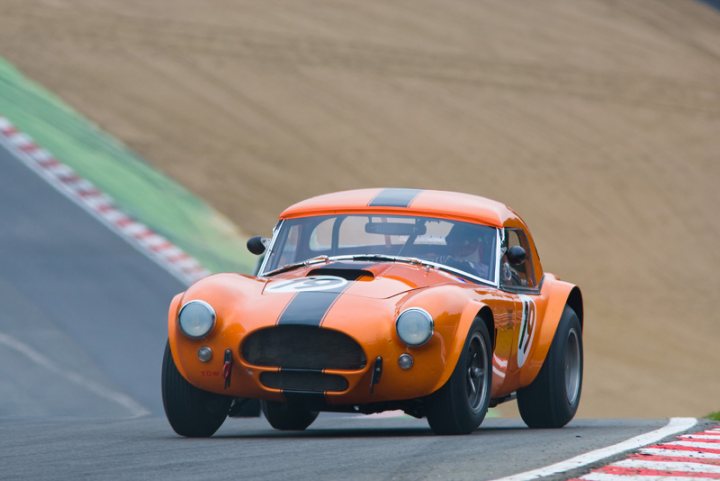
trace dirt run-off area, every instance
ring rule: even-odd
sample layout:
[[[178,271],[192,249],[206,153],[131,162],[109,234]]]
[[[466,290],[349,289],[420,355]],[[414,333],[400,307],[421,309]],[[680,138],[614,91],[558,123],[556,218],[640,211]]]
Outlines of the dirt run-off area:
[[[693,0],[412,1],[321,1],[59,0],[4,0],[0,5],[0,54],[167,173],[228,215],[247,233],[268,233],[282,207],[308,196],[343,189],[372,186],[401,186],[465,191],[504,201],[523,215],[533,231],[546,269],[582,286],[586,301],[586,377],[580,416],[634,416],[705,415],[720,404],[720,212],[720,12]]]

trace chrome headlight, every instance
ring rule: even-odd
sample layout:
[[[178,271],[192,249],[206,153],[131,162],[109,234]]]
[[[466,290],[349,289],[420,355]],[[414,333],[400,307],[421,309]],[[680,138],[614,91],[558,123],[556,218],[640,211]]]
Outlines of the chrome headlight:
[[[187,336],[193,339],[200,339],[206,336],[212,329],[215,323],[216,315],[214,310],[207,302],[199,300],[192,300],[183,305],[178,315],[179,325],[183,333]]]
[[[432,318],[428,312],[419,308],[409,308],[401,313],[396,320],[396,330],[400,339],[408,345],[414,347],[418,347],[423,345],[429,341],[433,334],[434,330],[434,323]]]

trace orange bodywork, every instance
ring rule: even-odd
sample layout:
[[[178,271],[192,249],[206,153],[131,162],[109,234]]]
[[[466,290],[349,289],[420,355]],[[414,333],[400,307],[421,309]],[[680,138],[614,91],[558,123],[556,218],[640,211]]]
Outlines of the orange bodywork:
[[[368,361],[364,367],[354,370],[323,370],[327,374],[337,374],[347,380],[347,390],[323,392],[327,405],[359,405],[422,398],[436,391],[447,382],[455,368],[471,325],[478,315],[490,323],[494,343],[491,397],[499,401],[533,381],[542,367],[564,308],[570,302],[582,320],[582,301],[578,288],[543,271],[530,232],[515,212],[500,203],[472,195],[435,191],[419,191],[407,207],[369,205],[382,189],[366,189],[326,195],[304,201],[285,210],[279,219],[286,219],[343,213],[396,214],[444,218],[525,231],[531,247],[527,257],[539,282],[536,289],[511,290],[475,283],[447,272],[421,265],[381,262],[362,267],[370,274],[351,280],[318,321],[321,328],[339,331],[349,336],[361,346]],[[323,265],[314,264],[271,276],[259,277],[235,274],[217,274],[201,280],[172,300],[168,317],[169,344],[177,369],[190,383],[203,390],[235,397],[284,400],[283,390],[268,387],[259,379],[263,372],[278,372],[282,367],[253,365],[244,358],[242,348],[244,340],[257,330],[274,326],[297,294],[270,288],[288,280],[304,278]],[[395,321],[400,312],[411,307],[423,308],[434,320],[434,335],[421,347],[408,347],[396,334]],[[191,300],[203,300],[213,307],[217,315],[215,326],[205,339],[195,340],[184,335],[177,324],[180,307]],[[233,358],[233,369],[228,388],[223,377],[223,353],[229,349]],[[373,360],[380,357],[384,360],[381,380],[371,387]],[[414,366],[404,371],[396,362],[402,353],[412,354]],[[197,353],[202,346],[211,348],[214,354],[209,362],[200,362]]]

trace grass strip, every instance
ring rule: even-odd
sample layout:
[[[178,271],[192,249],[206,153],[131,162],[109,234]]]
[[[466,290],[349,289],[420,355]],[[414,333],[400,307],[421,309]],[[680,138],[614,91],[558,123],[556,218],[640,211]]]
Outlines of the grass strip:
[[[124,211],[149,226],[194,257],[212,272],[251,272],[255,261],[245,248],[245,240],[230,221],[202,200],[149,165],[135,153],[67,105],[62,100],[26,77],[7,61],[0,57],[0,115],[6,117],[19,129],[28,134],[40,145],[51,152],[57,159],[73,168],[77,173],[111,196]]]

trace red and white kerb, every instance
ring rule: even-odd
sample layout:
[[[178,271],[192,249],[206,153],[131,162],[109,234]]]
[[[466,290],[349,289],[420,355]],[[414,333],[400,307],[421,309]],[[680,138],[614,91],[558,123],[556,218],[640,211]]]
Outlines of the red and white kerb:
[[[28,135],[20,131],[7,119],[0,115],[0,142],[4,145],[20,160],[43,178],[54,187],[129,242],[134,247],[157,263],[185,284],[190,284],[210,274],[199,262],[164,237],[122,211],[108,195],[102,192],[89,181],[76,174],[73,169],[54,158],[51,153],[37,145]]]
[[[631,480],[654,481],[691,481],[720,480],[720,428],[716,427],[702,432],[677,436],[675,440],[669,442],[647,446],[632,454],[627,458],[594,470],[587,474],[572,480],[597,481],[627,481]]]

